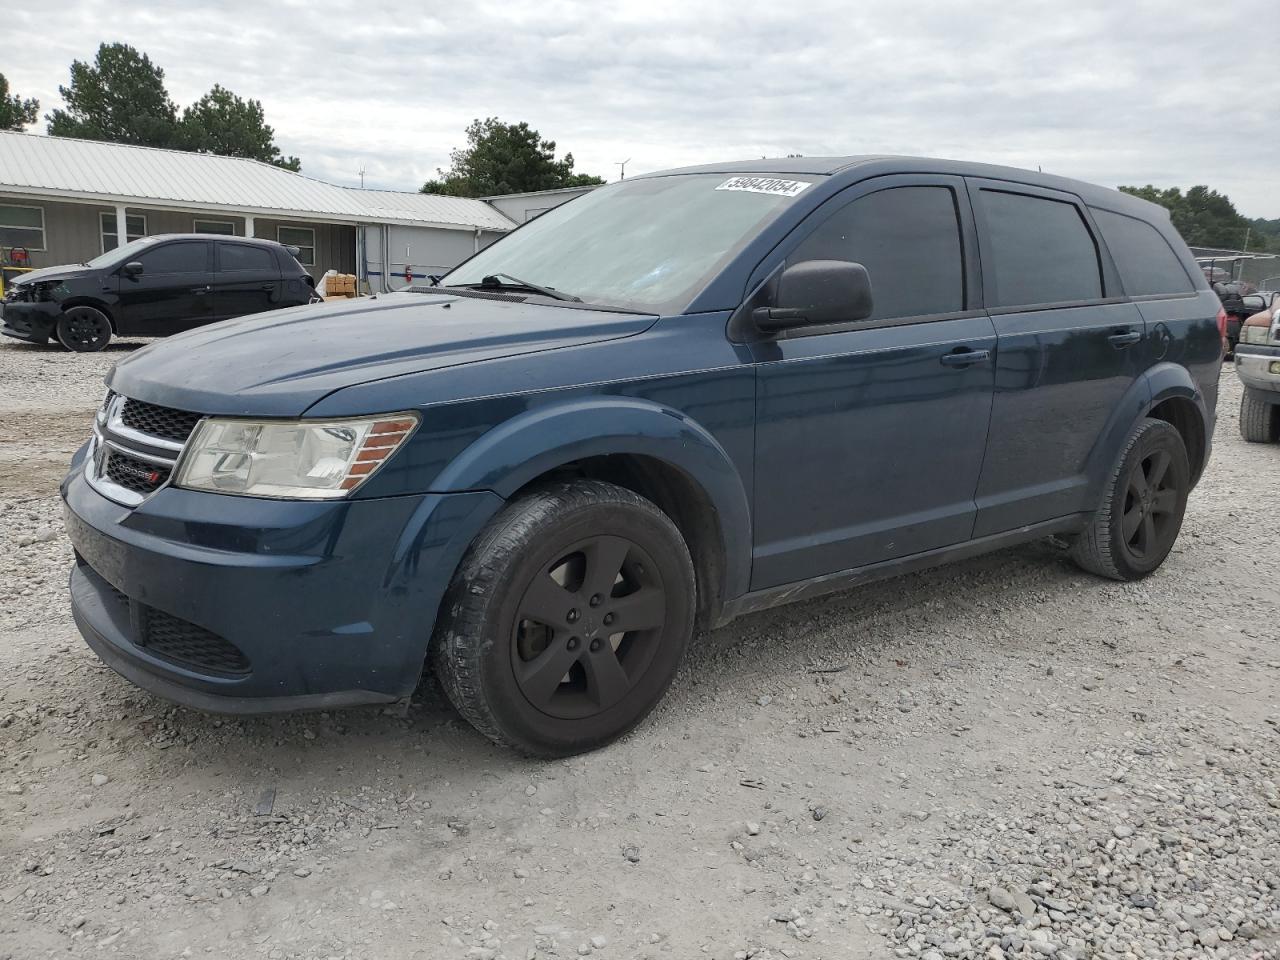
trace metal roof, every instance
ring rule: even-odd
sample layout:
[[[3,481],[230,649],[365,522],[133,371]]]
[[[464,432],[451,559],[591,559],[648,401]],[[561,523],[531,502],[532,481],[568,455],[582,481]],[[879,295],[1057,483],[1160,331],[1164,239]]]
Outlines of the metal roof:
[[[0,191],[111,203],[221,211],[260,216],[288,216],[316,220],[373,223],[398,223],[506,231],[515,224],[481,200],[389,191],[362,190],[334,185],[255,160],[102,142],[0,131]]]

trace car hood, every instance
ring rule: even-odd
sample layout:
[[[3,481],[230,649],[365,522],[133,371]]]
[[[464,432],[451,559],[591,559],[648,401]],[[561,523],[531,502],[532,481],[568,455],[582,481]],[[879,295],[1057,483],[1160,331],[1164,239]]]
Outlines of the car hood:
[[[20,286],[35,283],[82,278],[91,269],[81,264],[64,265],[47,267],[20,274],[9,282],[11,286]]]
[[[151,344],[118,363],[108,378],[108,385],[118,393],[148,402],[201,413],[228,415],[296,416],[333,391],[353,385],[450,366],[625,337],[644,331],[658,319],[654,316],[443,294],[404,293],[299,307],[222,322]],[[405,407],[432,398],[406,398]],[[494,384],[495,392],[510,385]]]

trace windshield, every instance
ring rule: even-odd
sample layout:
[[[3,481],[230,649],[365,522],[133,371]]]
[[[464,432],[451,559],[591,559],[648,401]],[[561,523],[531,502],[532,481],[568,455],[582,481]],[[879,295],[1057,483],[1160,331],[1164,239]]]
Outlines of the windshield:
[[[125,246],[112,249],[88,261],[84,265],[93,268],[104,268],[114,264],[127,262],[138,255],[148,246],[155,242],[155,237],[143,237],[127,243]]]
[[[445,286],[480,284],[489,276],[516,288],[516,279],[594,304],[663,313],[681,310],[732,256],[811,184],[814,178],[731,176],[722,173],[643,178],[615,183],[552,209],[463,263],[440,281]]]

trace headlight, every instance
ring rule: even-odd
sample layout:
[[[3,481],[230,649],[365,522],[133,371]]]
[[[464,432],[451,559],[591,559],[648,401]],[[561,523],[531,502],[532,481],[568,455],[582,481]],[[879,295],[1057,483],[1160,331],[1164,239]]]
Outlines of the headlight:
[[[184,488],[250,496],[301,499],[342,498],[370,477],[403,444],[419,423],[418,414],[409,412],[367,418],[324,421],[254,421],[214,418],[201,421],[181,458],[174,484]]]
[[[1249,344],[1265,344],[1268,342],[1269,330],[1268,326],[1253,324],[1255,325],[1247,325],[1241,328],[1240,337],[1241,342]]]

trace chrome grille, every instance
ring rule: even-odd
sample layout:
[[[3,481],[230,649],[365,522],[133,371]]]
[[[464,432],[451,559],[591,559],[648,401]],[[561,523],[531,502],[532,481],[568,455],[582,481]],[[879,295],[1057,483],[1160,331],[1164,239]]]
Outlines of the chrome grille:
[[[136,506],[149,496],[168,484],[184,445],[200,419],[201,415],[134,400],[109,391],[96,419],[85,471],[88,482],[106,497],[127,506]]]

